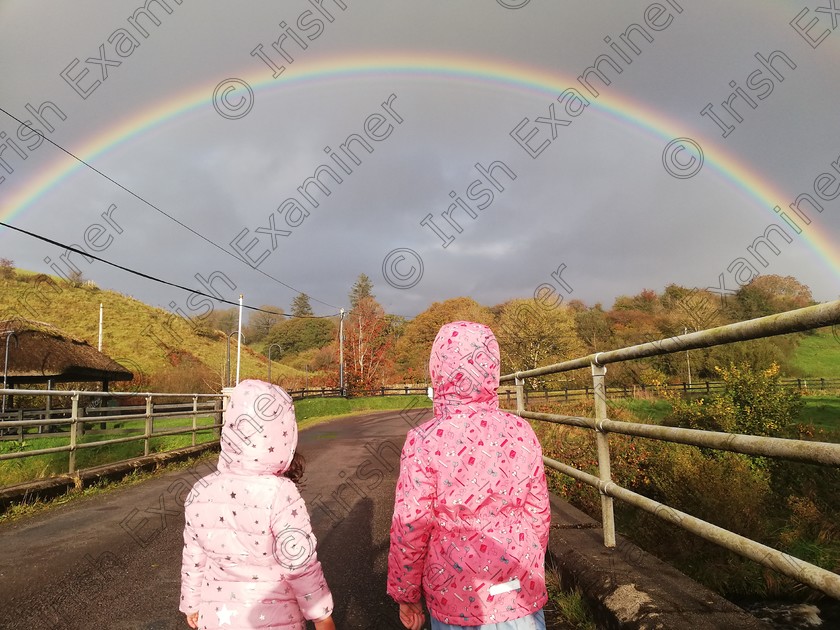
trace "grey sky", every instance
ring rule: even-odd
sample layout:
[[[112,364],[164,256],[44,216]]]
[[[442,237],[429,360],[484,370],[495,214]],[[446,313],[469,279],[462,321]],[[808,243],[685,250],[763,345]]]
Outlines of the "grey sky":
[[[575,296],[590,304],[672,283],[715,288],[722,273],[728,289],[753,272],[732,262],[741,256],[759,272],[796,276],[822,301],[837,298],[840,273],[840,204],[831,178],[821,179],[822,200],[813,187],[821,173],[840,175],[830,164],[840,158],[837,73],[840,45],[827,0],[808,2],[715,1],[607,2],[524,0],[429,2],[347,0],[343,11],[334,0],[242,3],[187,0],[148,5],[161,22],[130,18],[145,1],[64,2],[0,1],[0,107],[22,119],[33,119],[24,106],[53,102],[67,118],[44,113],[55,129],[48,137],[229,252],[258,238],[249,256],[270,252],[258,269],[310,295],[319,314],[336,312],[359,272],[370,275],[378,298],[389,312],[413,316],[435,301],[466,294],[487,305],[531,294],[560,267]],[[0,130],[18,144],[2,150],[0,201],[1,220],[61,241],[84,245],[86,227],[99,224],[110,231],[91,239],[106,259],[198,289],[196,276],[222,272],[235,289],[218,280],[213,286],[229,299],[288,307],[295,293],[215,248],[87,168],[60,170],[74,161],[45,142],[31,151],[17,135],[19,124],[0,113]],[[86,278],[167,309],[171,301],[186,310],[187,295],[73,256]],[[44,258],[59,261],[58,249],[0,227],[0,255],[36,271],[51,272]],[[292,228],[278,209],[324,163],[344,180],[321,179],[331,195],[306,187],[318,204]],[[666,144],[679,136],[695,140],[705,160],[693,177],[676,178],[662,165]],[[778,232],[771,236],[780,254],[760,245],[766,267],[746,250],[774,222],[787,231],[790,244]],[[557,99],[569,87],[588,99],[589,106],[570,117]],[[253,96],[238,88],[213,106],[214,87],[230,77],[249,83]],[[690,174],[691,148],[669,154],[672,172]],[[820,202],[823,211],[800,205],[810,224],[787,208],[803,192]],[[589,74],[596,98],[577,80],[596,60],[610,85]],[[463,230],[459,233],[445,218],[452,190],[473,212],[457,208],[451,215]],[[272,45],[282,34],[281,21],[294,30],[280,46],[294,59],[289,64]],[[357,133],[373,152],[350,142],[358,166],[340,146]],[[488,180],[475,169],[498,161],[517,176],[512,180],[498,163]],[[773,214],[778,203],[802,233]],[[323,150],[328,146],[345,162],[349,175]],[[420,222],[430,213],[442,236]],[[100,216],[114,203],[111,217],[121,233]],[[158,123],[132,128],[127,123],[158,118]],[[44,194],[31,198],[44,181],[54,184]],[[270,215],[274,226],[277,249],[271,252]],[[700,112],[709,102],[718,122]],[[274,80],[270,63],[286,69]],[[268,63],[251,54],[259,44]],[[552,102],[556,124],[546,124]]]

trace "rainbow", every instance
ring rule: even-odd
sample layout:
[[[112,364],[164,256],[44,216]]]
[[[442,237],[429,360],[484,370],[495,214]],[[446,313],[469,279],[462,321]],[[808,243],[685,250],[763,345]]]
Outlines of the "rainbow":
[[[280,78],[274,79],[268,67],[260,62],[250,74],[238,76],[256,91],[299,88],[309,85],[364,77],[379,78],[389,75],[435,81],[456,81],[461,85],[536,93],[547,98],[546,104],[568,88],[578,85],[576,77],[560,75],[543,69],[502,60],[462,56],[456,57],[421,53],[308,59],[305,64],[290,65]],[[125,118],[118,123],[93,136],[75,151],[76,155],[89,162],[157,126],[194,111],[210,107],[214,85],[200,84]],[[732,157],[716,138],[699,138],[705,153],[705,165],[712,166],[728,184],[755,201],[773,223],[780,220],[773,210],[776,205],[784,205],[791,196],[776,188],[745,164]],[[646,131],[664,144],[685,134],[685,125],[622,94],[612,85],[593,100],[586,115],[606,115],[629,127]],[[9,222],[84,165],[62,155],[0,202],[0,219]],[[840,278],[840,247],[812,222],[800,235],[814,252]],[[541,110],[534,110],[531,115],[545,115]]]

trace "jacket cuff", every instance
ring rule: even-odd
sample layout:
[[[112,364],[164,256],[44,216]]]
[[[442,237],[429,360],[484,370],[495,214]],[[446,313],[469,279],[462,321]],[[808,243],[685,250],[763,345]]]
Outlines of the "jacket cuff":
[[[334,603],[332,595],[328,587],[324,586],[313,592],[297,597],[298,604],[305,618],[312,621],[324,619],[332,614],[334,607]]]

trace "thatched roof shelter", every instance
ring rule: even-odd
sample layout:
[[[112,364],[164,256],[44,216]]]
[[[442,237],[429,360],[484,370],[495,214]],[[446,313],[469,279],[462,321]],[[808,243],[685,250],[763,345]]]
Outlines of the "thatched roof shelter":
[[[109,381],[127,381],[133,378],[133,373],[83,340],[74,338],[49,324],[22,319],[0,321],[0,370],[4,369],[9,387],[21,384],[35,384],[53,382],[84,382],[101,381],[105,391]],[[6,339],[9,331],[15,332],[9,343],[8,367],[4,365],[5,361]]]

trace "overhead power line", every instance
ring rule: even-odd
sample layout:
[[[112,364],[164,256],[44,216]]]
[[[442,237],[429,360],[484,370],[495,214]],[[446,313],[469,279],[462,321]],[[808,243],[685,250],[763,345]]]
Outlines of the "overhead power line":
[[[49,143],[121,189],[164,216],[237,261],[243,264],[275,282],[299,294],[303,292],[256,267],[251,266],[239,257],[175,217],[171,215],[98,169],[86,161],[39,132],[0,106],[0,111],[25,127],[38,134]],[[337,310],[338,307],[309,296],[311,300]]]
[[[239,303],[212,295],[138,271],[110,261],[91,253],[46,237],[0,221],[0,225],[10,229],[78,254],[94,259],[121,270],[155,282],[176,288],[214,300],[218,302],[232,305],[238,307]],[[243,308],[254,311],[292,318],[309,318],[313,319],[333,317],[337,315],[319,316],[296,316],[291,314],[281,313],[243,304]]]

